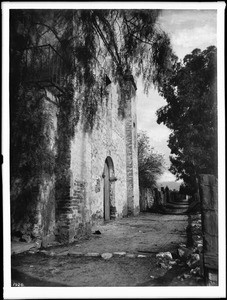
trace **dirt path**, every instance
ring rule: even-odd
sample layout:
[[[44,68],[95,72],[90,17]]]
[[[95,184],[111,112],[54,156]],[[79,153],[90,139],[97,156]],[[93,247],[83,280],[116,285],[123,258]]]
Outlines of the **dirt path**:
[[[99,235],[93,234],[90,240],[83,241],[70,247],[70,250],[81,252],[85,254],[91,252],[99,252],[97,253],[123,251],[131,253],[141,253],[139,252],[155,253],[169,249],[175,245],[186,241],[186,237],[187,215],[165,215],[159,214],[143,213],[136,217],[130,217],[100,225],[93,228],[94,233],[97,229],[102,233]],[[69,247],[64,247],[60,250],[67,250]],[[54,250],[58,252],[58,249]]]
[[[108,286],[133,286],[166,285],[187,285],[187,280],[183,282],[176,276],[185,271],[183,266],[174,265],[170,270],[161,268],[157,264],[156,252],[165,251],[171,251],[174,256],[179,244],[186,242],[186,236],[187,216],[183,215],[172,215],[150,214],[146,213],[136,217],[132,217],[119,220],[95,227],[93,231],[99,230],[102,234],[93,234],[91,239],[79,242],[67,247],[57,247],[34,253],[24,253],[12,256],[12,274],[13,284],[20,282],[26,286],[89,286],[93,287],[97,286],[101,287]],[[103,253],[108,253],[106,259],[102,258]],[[189,285],[197,283],[190,282]]]

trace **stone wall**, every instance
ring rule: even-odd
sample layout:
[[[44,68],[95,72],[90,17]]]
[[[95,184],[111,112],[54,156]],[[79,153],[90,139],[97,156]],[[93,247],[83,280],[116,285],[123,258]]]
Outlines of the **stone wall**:
[[[163,206],[164,207],[170,203],[174,202],[176,203],[180,201],[185,199],[185,195],[180,194],[179,191],[173,190],[173,191],[168,189],[170,188],[166,187],[161,187],[161,189],[155,188],[146,188],[140,187],[140,210],[143,211],[151,211],[149,210],[155,211],[159,208]]]
[[[199,177],[199,190],[201,201],[201,214],[203,237],[203,254],[204,274],[207,285],[212,286],[212,285],[217,286],[218,284],[218,273],[219,265],[218,236],[218,183],[218,179],[214,175],[202,174]]]
[[[139,207],[139,194],[138,171],[138,158],[137,135],[137,124],[136,105],[136,101],[135,92],[134,88],[129,80],[125,83],[128,85],[127,88],[130,92],[129,93],[129,99],[127,99],[126,122],[125,131],[126,129],[126,156],[127,178],[127,211],[128,215],[132,214],[133,215],[138,214],[140,210]]]

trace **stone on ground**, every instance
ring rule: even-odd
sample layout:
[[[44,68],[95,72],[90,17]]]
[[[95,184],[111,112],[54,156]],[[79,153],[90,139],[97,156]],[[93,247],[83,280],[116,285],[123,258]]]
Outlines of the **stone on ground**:
[[[135,258],[137,256],[134,254],[128,253],[127,252],[126,257],[131,258]]]
[[[112,253],[103,253],[101,256],[102,258],[108,260],[106,259],[110,259],[113,255]]]
[[[84,254],[81,252],[71,250],[69,253],[69,255],[76,256],[81,256]]]
[[[88,253],[84,255],[86,256],[95,257],[99,257],[100,255],[100,253]]]
[[[184,258],[188,258],[192,253],[192,250],[184,247],[182,247],[178,249],[178,253],[180,257]]]
[[[66,256],[70,253],[69,252],[68,250],[54,254],[57,256]]]
[[[122,256],[126,255],[126,252],[114,252],[113,254],[117,256]]]
[[[173,258],[171,253],[169,252],[161,252],[155,255],[157,256],[155,257],[160,258],[166,258],[172,260]]]

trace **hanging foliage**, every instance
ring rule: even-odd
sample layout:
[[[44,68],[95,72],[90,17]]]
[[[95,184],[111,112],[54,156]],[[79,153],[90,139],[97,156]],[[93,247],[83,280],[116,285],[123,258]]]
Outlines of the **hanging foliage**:
[[[126,92],[126,85],[124,76],[127,72],[137,77],[142,75],[145,92],[153,84],[158,87],[162,85],[173,56],[168,36],[155,24],[160,12],[155,10],[38,10],[10,10],[10,115],[11,137],[10,145],[11,157],[11,176],[12,198],[17,198],[18,193],[28,187],[29,194],[44,175],[49,176],[55,175],[58,188],[68,176],[69,160],[69,146],[74,134],[76,125],[80,119],[86,131],[91,131],[94,125],[99,107],[108,95],[105,78],[107,74],[113,82],[118,84],[120,88],[119,99],[119,114],[124,117],[126,102],[129,96]],[[45,124],[51,127],[50,120],[44,104],[47,94],[34,83],[26,83],[25,49],[32,48],[31,66],[34,68],[39,67],[40,56],[33,50],[40,46],[50,44],[56,51],[63,62],[61,67],[60,94],[56,98],[58,114],[57,151],[57,157],[53,149],[49,148],[50,133]],[[56,61],[52,55],[48,60],[41,62],[47,68],[56,66]],[[20,178],[19,188],[15,188],[18,178]]]
[[[103,77],[104,68],[111,69],[114,80],[119,79],[119,75],[123,75],[126,70],[129,70],[137,76],[142,75],[145,90],[148,91],[149,87],[153,84],[157,86],[162,84],[162,79],[168,69],[172,52],[169,39],[167,35],[156,24],[157,19],[160,12],[159,10],[16,10],[11,12],[11,27],[14,28],[12,36],[12,51],[14,52],[18,45],[16,41],[23,39],[23,45],[30,46],[35,46],[46,43],[50,44],[55,47],[62,56],[64,60],[64,68],[63,73],[65,77],[72,74],[71,78],[75,78],[75,88],[78,93],[84,93],[84,97],[80,102],[84,123],[89,124],[92,129],[101,97],[100,89],[103,85]]]

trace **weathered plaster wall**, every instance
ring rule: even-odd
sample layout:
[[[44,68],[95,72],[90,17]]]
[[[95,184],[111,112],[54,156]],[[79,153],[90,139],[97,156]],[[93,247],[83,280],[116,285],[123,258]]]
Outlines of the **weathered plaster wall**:
[[[55,239],[54,233],[55,227],[55,177],[54,173],[52,176],[45,174],[41,179],[39,187],[38,199],[37,203],[36,212],[36,222],[33,228],[33,235],[41,239],[44,246],[48,245],[50,243]],[[49,150],[56,155],[57,147],[56,149],[57,127],[57,118],[58,108],[55,104],[49,101],[57,102],[55,98],[51,93],[47,91],[47,96],[48,100],[44,98],[46,112],[48,113],[49,119],[46,125],[44,132],[49,138]]]
[[[50,149],[56,156],[55,174],[51,176],[43,176],[38,187],[37,205],[34,209],[36,217],[33,228],[33,235],[41,240],[45,247],[55,239],[61,242],[71,242],[80,237],[89,234],[93,225],[104,221],[104,167],[107,157],[112,159],[113,167],[110,176],[116,178],[110,184],[110,218],[113,219],[138,213],[139,209],[138,176],[136,123],[136,105],[135,90],[131,87],[131,97],[128,101],[125,119],[119,113],[120,87],[113,83],[107,87],[108,96],[99,107],[96,124],[91,132],[85,132],[81,122],[76,126],[74,139],[65,141],[61,128],[61,122],[59,118],[59,108],[50,101],[55,102],[54,97],[47,91],[49,101],[45,100],[45,108],[49,114],[49,120],[52,124],[49,129]]]
[[[86,226],[94,224],[103,219],[104,213],[104,181],[103,174],[105,161],[107,157],[111,157],[114,167],[114,174],[117,180],[111,183],[111,188],[113,195],[111,204],[112,208],[111,218],[120,217],[127,215],[127,211],[125,205],[127,201],[126,174],[125,124],[125,120],[118,116],[118,95],[117,85],[111,84],[109,91],[109,97],[99,110],[98,119],[92,133],[83,133],[80,123],[77,127],[75,137],[72,142],[71,151],[71,169],[73,176],[73,182],[83,182],[86,187],[86,191],[84,195],[83,206],[83,213],[78,215],[77,219],[73,221],[75,229],[79,226]],[[73,193],[73,187],[71,192]]]
[[[64,205],[65,214],[61,215],[61,222],[57,224],[59,231],[65,235],[68,229],[68,240],[72,241],[82,235],[89,233],[93,225],[104,221],[104,167],[106,159],[113,162],[113,167],[110,172],[110,177],[116,178],[110,182],[110,218],[113,219],[137,213],[139,205],[138,184],[136,129],[136,100],[129,98],[125,119],[119,113],[119,104],[120,90],[117,84],[112,83],[108,88],[108,96],[99,108],[95,125],[91,132],[84,132],[83,125],[80,121],[75,131],[75,135],[71,143],[70,153],[71,157],[70,170],[70,195]],[[133,96],[136,94],[134,90]]]
[[[33,179],[36,184],[32,186],[26,191],[19,185],[19,189],[16,190],[17,196],[14,203],[14,200],[15,187],[11,186],[11,209],[16,209],[16,213],[22,216],[19,220],[15,219],[13,214],[11,217],[11,222],[12,238],[18,241],[23,241],[30,242],[32,239],[42,241],[44,246],[55,239],[54,233],[55,227],[55,173],[49,174],[43,171],[43,174],[38,174]],[[43,102],[43,109],[45,110],[46,122],[43,130],[42,135],[46,136],[48,150],[52,157],[56,156],[57,119],[58,107],[54,104],[55,100],[54,96],[47,91],[46,97],[38,100]],[[18,182],[20,183],[21,178],[18,178]],[[19,209],[21,213],[17,213]]]
[[[67,111],[58,108],[53,103],[46,101],[46,109],[50,111],[49,121],[54,122],[50,134],[50,149],[55,155],[55,174],[50,176],[42,176],[40,183],[37,187],[35,206],[30,209],[34,212],[36,219],[34,223],[33,234],[42,239],[45,246],[51,241],[53,237],[62,242],[72,241],[80,236],[89,233],[92,225],[100,220],[103,221],[104,209],[104,183],[103,174],[105,161],[108,156],[112,159],[114,167],[113,175],[118,179],[111,182],[110,192],[111,196],[111,219],[137,213],[139,204],[137,158],[135,91],[131,85],[129,89],[128,109],[126,111],[126,118],[122,118],[119,114],[119,103],[124,106],[124,101],[121,101],[122,92],[116,82],[108,86],[109,96],[100,108],[97,117],[97,121],[91,133],[84,132],[80,122],[77,126],[73,140],[67,137],[67,121]],[[99,53],[99,63],[95,72],[97,78],[102,78],[103,73],[107,73],[111,77],[113,66],[112,57],[105,48],[102,41],[98,41],[101,43],[102,53]],[[40,44],[50,43],[57,48],[57,39],[47,31],[42,37]],[[53,95],[46,90],[48,99],[55,102]],[[121,36],[117,35],[119,48],[121,44]],[[130,86],[132,82],[122,82],[123,85]],[[78,89],[83,91],[84,87],[82,86]],[[77,32],[80,28],[74,27]],[[80,43],[79,38],[76,42]]]

